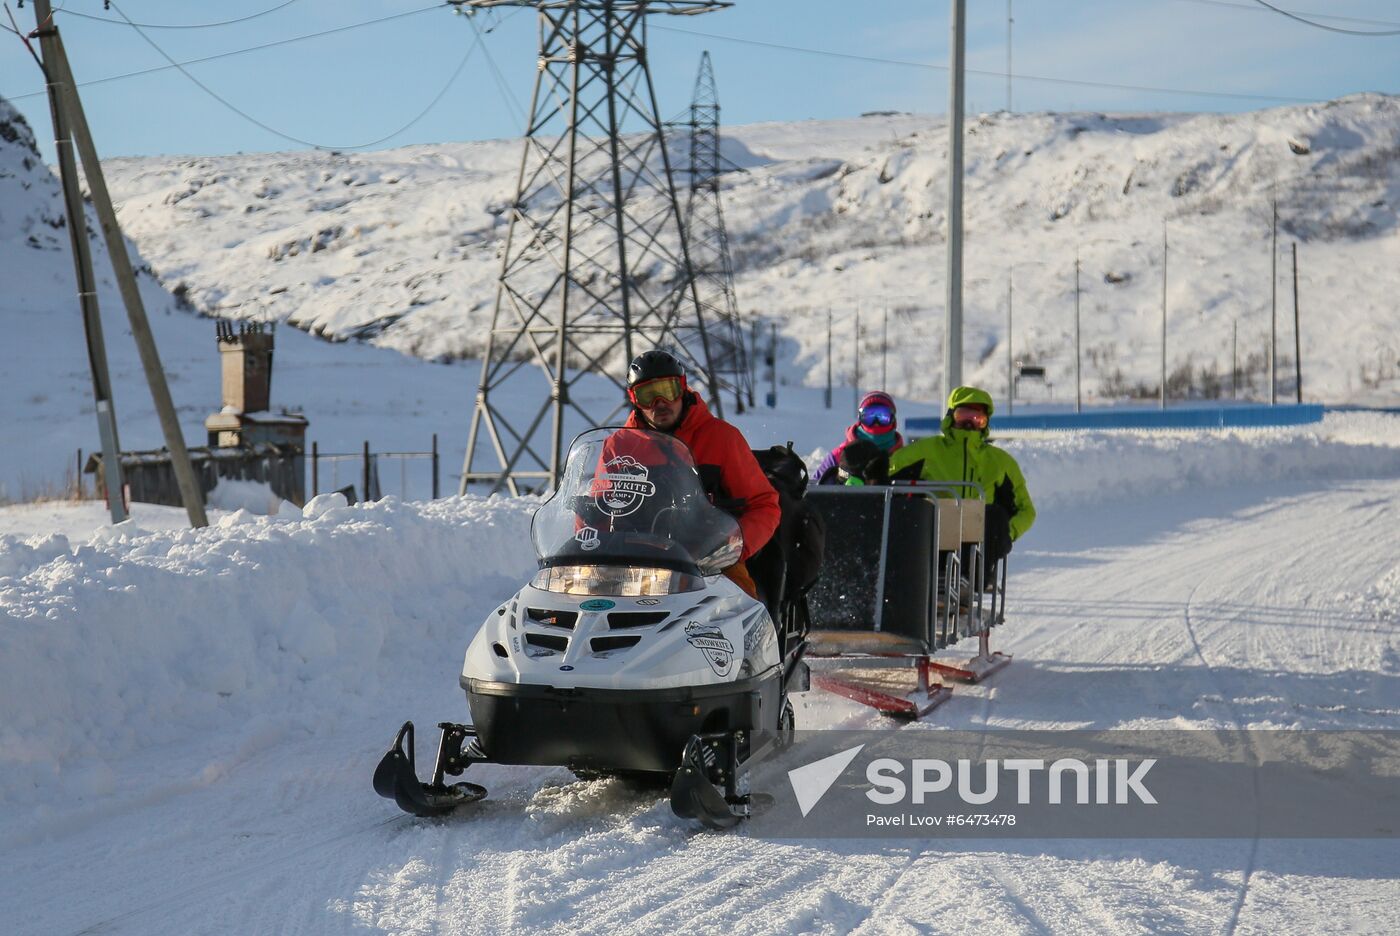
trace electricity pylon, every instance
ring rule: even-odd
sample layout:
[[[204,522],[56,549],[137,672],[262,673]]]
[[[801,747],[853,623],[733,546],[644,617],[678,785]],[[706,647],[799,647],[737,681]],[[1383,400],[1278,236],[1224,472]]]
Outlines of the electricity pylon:
[[[465,494],[472,483],[489,483],[491,492],[554,489],[562,472],[565,414],[574,411],[590,426],[606,424],[620,413],[627,364],[637,351],[660,346],[678,355],[718,409],[710,350],[646,54],[646,18],[650,14],[696,15],[732,5],[704,0],[451,0],[458,8],[531,7],[539,11],[539,58],[516,193],[511,203],[495,306],[458,490]],[[603,373],[619,388],[605,419],[594,419],[574,387],[589,372]],[[529,385],[527,370],[533,364],[548,386]],[[484,466],[484,433],[497,464]],[[688,340],[692,325],[699,341]]]
[[[734,166],[722,157],[720,142],[720,105],[709,51],[704,51],[701,58],[689,114],[689,198],[687,204],[686,227],[702,317],[708,334],[713,376],[721,388],[733,394],[738,413],[754,405],[754,391],[734,287],[733,267],[719,190],[721,174]]]

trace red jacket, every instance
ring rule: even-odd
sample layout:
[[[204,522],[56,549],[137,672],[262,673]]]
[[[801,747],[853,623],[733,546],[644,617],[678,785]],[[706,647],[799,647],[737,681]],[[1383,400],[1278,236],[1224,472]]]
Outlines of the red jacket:
[[[749,558],[767,543],[777,528],[780,518],[779,497],[760,467],[742,433],[734,426],[713,416],[699,396],[691,391],[689,403],[680,422],[670,433],[687,445],[698,465],[713,465],[719,468],[721,493],[724,497],[744,500],[744,506],[738,519],[744,540],[741,561]],[[628,428],[651,429],[634,410],[625,424]]]

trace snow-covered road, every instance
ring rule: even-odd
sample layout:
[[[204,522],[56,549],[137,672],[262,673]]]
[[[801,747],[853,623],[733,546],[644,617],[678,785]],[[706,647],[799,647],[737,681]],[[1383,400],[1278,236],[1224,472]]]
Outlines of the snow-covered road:
[[[226,736],[192,735],[108,764],[103,791],[70,810],[54,803],[5,824],[6,887],[0,895],[0,915],[10,932],[43,934],[643,932],[807,933],[995,932],[1380,933],[1400,929],[1400,844],[1354,841],[986,842],[768,842],[740,831],[710,834],[675,819],[661,795],[612,781],[578,782],[562,769],[473,767],[491,799],[446,822],[402,817],[369,789],[369,774],[399,719],[459,718],[465,711],[455,684],[456,641],[435,659],[420,648],[405,655],[396,684],[373,687],[359,709],[392,706],[378,718],[335,719],[328,728],[293,712],[269,711]],[[998,636],[1017,661],[984,686],[963,688],[918,731],[954,727],[1395,728],[1400,720],[1400,479],[1333,482],[1287,482],[1169,494],[1128,503],[1048,509],[1016,552],[1009,624]],[[865,727],[879,720],[853,704],[812,692],[798,711],[802,727]],[[475,595],[473,615],[501,595]]]

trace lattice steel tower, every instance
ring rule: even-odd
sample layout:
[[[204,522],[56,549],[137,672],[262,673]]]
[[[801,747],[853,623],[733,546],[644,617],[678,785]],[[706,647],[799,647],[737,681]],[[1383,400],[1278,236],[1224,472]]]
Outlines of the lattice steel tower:
[[[754,391],[734,287],[733,267],[719,190],[721,173],[735,167],[722,156],[720,144],[720,105],[709,51],[704,51],[701,58],[689,116],[689,198],[687,204],[686,227],[702,317],[708,335],[713,377],[723,390],[733,393],[738,413],[754,403]]]
[[[561,474],[566,413],[577,412],[588,426],[605,425],[620,413],[627,364],[635,353],[657,345],[676,353],[716,407],[722,407],[713,379],[709,344],[646,55],[646,18],[650,14],[696,15],[732,5],[702,0],[451,0],[456,6],[477,9],[505,6],[533,7],[539,12],[539,58],[516,194],[512,200],[496,301],[465,455],[460,492],[477,482],[515,493],[555,487]],[[603,420],[589,413],[574,387],[587,372],[601,372],[618,386],[617,397],[591,404]],[[531,386],[521,369],[541,371],[548,387]],[[483,431],[496,464],[483,468],[486,457]]]

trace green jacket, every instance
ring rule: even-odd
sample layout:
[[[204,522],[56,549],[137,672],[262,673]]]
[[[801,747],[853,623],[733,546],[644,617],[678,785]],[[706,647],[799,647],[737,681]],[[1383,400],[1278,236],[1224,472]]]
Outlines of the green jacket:
[[[1018,464],[1010,454],[987,441],[989,430],[967,430],[955,428],[952,423],[952,410],[963,403],[980,403],[986,406],[990,417],[993,407],[990,395],[976,388],[959,387],[950,395],[947,412],[942,421],[942,434],[925,438],[904,446],[890,455],[889,470],[891,476],[920,462],[919,479],[929,481],[973,481],[983,485],[985,502],[999,504],[1010,516],[1010,533],[1014,541],[1032,527],[1037,514]]]

